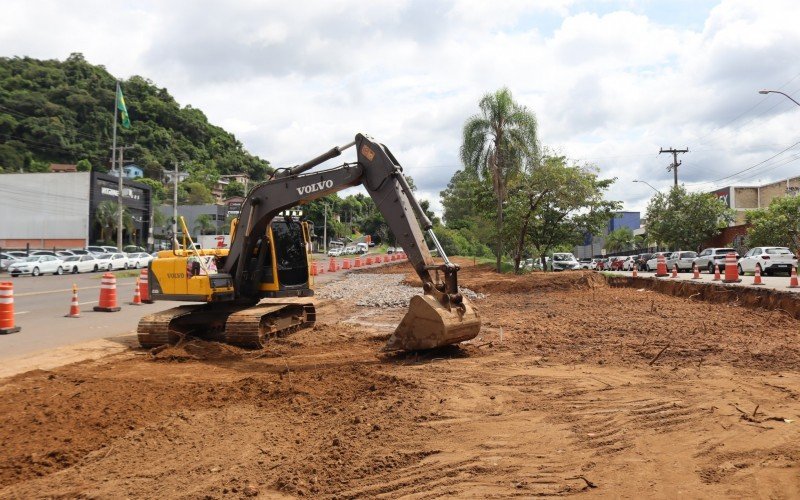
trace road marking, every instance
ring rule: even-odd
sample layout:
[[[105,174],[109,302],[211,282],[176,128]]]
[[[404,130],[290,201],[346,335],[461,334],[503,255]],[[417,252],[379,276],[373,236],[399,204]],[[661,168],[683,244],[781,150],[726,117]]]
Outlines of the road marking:
[[[13,313],[16,315],[20,315],[29,313],[31,311],[21,311]]]
[[[19,293],[14,294],[15,297],[22,297],[49,294],[57,293],[72,292],[72,288],[67,289],[63,289],[46,291],[33,292]],[[79,287],[78,291],[84,290],[95,289],[99,289],[103,286],[100,285],[96,286],[91,286]],[[124,282],[122,283],[118,282],[117,284],[118,286],[127,285],[132,285],[136,282]]]
[[[78,305],[83,305],[97,303],[100,301],[89,301],[87,302],[79,302]]]

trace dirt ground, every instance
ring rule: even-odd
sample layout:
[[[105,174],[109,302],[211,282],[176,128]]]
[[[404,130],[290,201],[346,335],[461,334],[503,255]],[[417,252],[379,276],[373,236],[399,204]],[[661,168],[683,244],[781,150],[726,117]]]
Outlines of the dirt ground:
[[[31,372],[0,381],[0,497],[174,498],[309,497],[319,498],[581,496],[590,497],[704,497],[793,498],[800,496],[800,322],[781,312],[710,303],[638,289],[610,287],[601,275],[587,272],[517,277],[496,275],[488,268],[465,266],[459,276],[461,284],[487,296],[476,303],[483,320],[482,334],[468,344],[426,353],[387,355],[379,350],[405,310],[365,308],[339,302],[320,302],[317,327],[275,341],[267,351],[254,352],[197,341],[153,355],[138,349],[53,370]],[[410,273],[408,263],[376,271]]]

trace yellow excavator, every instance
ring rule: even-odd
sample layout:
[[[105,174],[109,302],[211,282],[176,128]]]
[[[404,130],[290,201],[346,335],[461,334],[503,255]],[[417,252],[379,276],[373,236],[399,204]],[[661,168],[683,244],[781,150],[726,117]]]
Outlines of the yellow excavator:
[[[289,209],[353,186],[362,185],[373,199],[422,282],[422,293],[411,298],[408,311],[386,344],[385,350],[422,350],[453,344],[474,338],[479,332],[481,323],[477,309],[459,292],[457,277],[459,267],[448,259],[432,230],[432,224],[414,197],[400,165],[387,147],[364,134],[357,134],[354,141],[332,149],[303,164],[276,171],[270,179],[252,189],[241,206],[240,217],[233,221],[229,249],[196,249],[191,239],[179,249],[176,241],[172,251],[165,251],[149,264],[148,286],[151,299],[194,302],[143,317],[138,324],[139,345],[147,348],[175,343],[188,335],[250,348],[262,348],[269,338],[312,326],[316,318],[313,296],[313,278],[310,272],[312,255],[309,222],[285,212]],[[357,161],[314,172],[307,171],[339,155],[351,147],[356,147]],[[434,262],[423,236],[423,231],[430,237],[443,262]]]

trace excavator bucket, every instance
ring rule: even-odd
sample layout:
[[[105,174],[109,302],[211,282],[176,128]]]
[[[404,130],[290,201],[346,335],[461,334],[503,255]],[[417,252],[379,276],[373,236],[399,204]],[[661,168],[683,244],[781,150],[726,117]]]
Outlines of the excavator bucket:
[[[405,350],[424,350],[454,344],[474,338],[479,333],[481,324],[479,315],[477,311],[465,297],[463,301],[463,307],[453,307],[449,309],[441,304],[433,297],[429,295],[416,295],[411,299],[408,311],[403,319],[384,347],[384,351]]]

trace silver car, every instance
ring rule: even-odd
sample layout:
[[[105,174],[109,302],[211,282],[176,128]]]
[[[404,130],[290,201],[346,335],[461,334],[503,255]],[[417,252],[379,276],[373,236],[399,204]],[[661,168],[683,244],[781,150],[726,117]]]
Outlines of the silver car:
[[[692,271],[694,262],[697,256],[697,253],[692,251],[675,251],[666,260],[668,270],[672,272],[673,266],[677,265],[678,271]]]
[[[725,265],[725,260],[728,253],[735,253],[738,261],[739,255],[733,248],[706,248],[700,252],[695,260],[695,263],[700,270],[706,270],[709,274],[713,274],[718,264],[720,266],[720,270],[724,271]]]
[[[573,270],[580,269],[580,264],[572,253],[554,253],[552,257],[552,262],[551,266],[553,271],[558,271]]]

